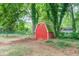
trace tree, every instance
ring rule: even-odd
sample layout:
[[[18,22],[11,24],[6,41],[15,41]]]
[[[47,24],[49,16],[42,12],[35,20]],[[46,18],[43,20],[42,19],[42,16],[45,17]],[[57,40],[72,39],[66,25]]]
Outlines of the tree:
[[[33,29],[33,34],[35,31],[35,29],[38,22],[38,19],[36,9],[36,4],[34,3],[32,4],[31,5],[31,9],[32,17]]]
[[[15,31],[14,29],[17,23],[16,23],[19,19],[21,17],[25,15],[26,13],[26,9],[24,5],[25,4],[15,4],[17,3],[13,4],[9,4],[7,3],[5,4],[0,4],[0,8],[1,6],[0,11],[1,11],[0,14],[1,15],[0,20],[1,20],[0,25],[3,26],[3,31],[8,31],[6,32]]]
[[[70,5],[71,9],[70,13],[71,12],[72,21],[73,33],[76,33],[76,27],[74,15],[73,9],[73,5],[71,3]]]
[[[57,38],[59,35],[60,27],[64,16],[65,14],[66,11],[67,13],[68,4],[56,4],[52,3],[54,4],[50,3],[49,6],[50,6],[50,11],[49,11],[47,11],[47,14],[50,15],[50,12],[51,10],[51,13],[52,17],[49,16],[51,21],[53,22],[55,35]]]

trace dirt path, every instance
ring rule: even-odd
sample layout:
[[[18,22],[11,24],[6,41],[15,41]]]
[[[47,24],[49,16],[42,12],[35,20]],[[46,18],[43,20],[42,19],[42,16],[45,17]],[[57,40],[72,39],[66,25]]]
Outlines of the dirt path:
[[[32,50],[31,53],[30,53],[26,55],[35,56],[56,56],[59,55],[57,56],[67,55],[71,55],[76,56],[74,55],[79,55],[79,49],[73,47],[65,49],[60,49],[53,47],[47,46],[43,44],[41,44],[41,41],[34,40],[30,38],[28,39],[22,39],[14,41],[3,43],[4,42],[0,42],[0,46],[6,46],[11,45],[22,44],[26,45]]]

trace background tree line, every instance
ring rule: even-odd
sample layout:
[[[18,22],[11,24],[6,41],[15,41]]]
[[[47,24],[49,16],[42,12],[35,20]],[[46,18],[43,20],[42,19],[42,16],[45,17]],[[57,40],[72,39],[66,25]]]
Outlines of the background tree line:
[[[63,3],[46,3],[42,4],[44,3],[37,4],[33,3],[29,4],[23,3],[22,4],[16,3],[14,4],[8,3],[4,4],[0,4],[0,28],[2,32],[17,32],[21,31],[25,33],[26,30],[26,33],[29,29],[25,27],[26,22],[22,19],[23,17],[29,15],[31,17],[32,21],[32,31],[34,34],[36,26],[38,23],[38,22],[42,21],[46,22],[47,25],[51,25],[48,27],[51,27],[51,31],[54,32],[55,36],[58,37],[59,37],[60,32],[61,28],[64,28],[69,26],[72,27],[73,33],[71,34],[75,35],[76,31],[78,34],[79,28],[79,23],[78,25],[79,19],[78,21],[79,17],[78,18],[79,14],[79,10],[78,12],[79,8],[79,4],[75,4]],[[50,30],[49,28],[48,30]]]

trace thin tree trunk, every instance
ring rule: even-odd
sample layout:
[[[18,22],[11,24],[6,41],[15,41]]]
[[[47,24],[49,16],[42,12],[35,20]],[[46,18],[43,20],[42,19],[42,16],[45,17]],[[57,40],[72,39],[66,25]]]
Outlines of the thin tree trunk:
[[[76,25],[74,16],[73,7],[71,3],[71,13],[72,21],[73,33],[77,32],[76,31]]]
[[[65,11],[66,13],[69,5],[68,3],[64,3],[62,7],[61,13],[59,19],[57,30],[58,33],[58,37],[60,33],[60,28],[65,14]]]

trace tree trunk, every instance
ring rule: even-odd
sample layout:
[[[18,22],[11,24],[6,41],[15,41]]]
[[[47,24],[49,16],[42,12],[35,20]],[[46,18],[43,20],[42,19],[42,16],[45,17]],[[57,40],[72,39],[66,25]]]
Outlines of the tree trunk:
[[[34,2],[32,5],[31,3],[31,7],[32,19],[33,30],[33,34],[34,34],[36,26],[36,25],[38,22],[36,15],[36,7],[35,9],[36,6]]]
[[[72,3],[70,7],[71,7],[71,13],[72,21],[73,33],[77,32],[76,31],[76,27],[74,15],[73,8]]]
[[[57,27],[58,21],[58,8],[57,4],[52,4],[50,3],[49,5],[51,9],[50,9],[52,17],[52,19],[50,16],[50,18],[53,23],[55,36],[58,37]]]

